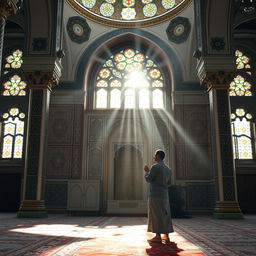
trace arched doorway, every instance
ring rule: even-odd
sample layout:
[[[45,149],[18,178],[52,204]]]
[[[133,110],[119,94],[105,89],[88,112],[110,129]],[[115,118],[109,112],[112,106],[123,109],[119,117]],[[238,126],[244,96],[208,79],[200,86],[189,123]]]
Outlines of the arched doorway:
[[[143,200],[143,193],[142,189],[143,177],[142,173],[143,165],[142,152],[133,145],[124,145],[116,149],[114,160],[114,200]]]
[[[105,196],[106,212],[109,213],[146,213],[147,209],[147,185],[143,176],[143,165],[149,161],[149,153],[151,150],[150,140],[146,134],[142,124],[133,119],[129,119],[128,119],[127,115],[121,123],[116,123],[109,134],[106,142],[107,148],[105,156],[106,164],[104,168],[105,170],[103,180],[104,185],[105,188],[103,193],[106,192]]]

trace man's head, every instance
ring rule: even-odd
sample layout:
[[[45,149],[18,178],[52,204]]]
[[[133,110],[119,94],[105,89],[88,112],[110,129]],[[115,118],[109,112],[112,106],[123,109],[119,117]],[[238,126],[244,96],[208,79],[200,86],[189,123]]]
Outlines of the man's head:
[[[155,161],[161,161],[165,158],[165,154],[164,151],[160,150],[157,150],[155,153]]]

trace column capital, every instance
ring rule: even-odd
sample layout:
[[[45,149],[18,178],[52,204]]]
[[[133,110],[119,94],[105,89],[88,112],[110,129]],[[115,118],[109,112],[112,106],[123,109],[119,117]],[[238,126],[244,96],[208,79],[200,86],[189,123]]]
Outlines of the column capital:
[[[58,84],[61,76],[62,66],[59,58],[49,56],[45,57],[32,57],[28,56],[23,58],[24,63],[23,66],[23,75],[29,87],[30,88],[35,89],[39,89],[48,88],[50,91],[53,86],[54,86]]]
[[[15,1],[9,0],[1,0],[0,5],[0,18],[2,18],[6,20],[8,17],[16,13],[18,9],[17,4],[16,6]]]
[[[229,87],[230,82],[232,81],[236,74],[236,70],[235,57],[233,56],[202,56],[198,61],[196,69],[197,69],[198,76],[200,80],[200,83],[206,86],[210,89],[213,88],[224,89],[228,89]]]
[[[61,73],[61,66],[55,63],[54,68],[50,70],[49,69],[45,70],[24,70],[23,75],[30,89],[47,89],[51,90],[51,88],[57,85],[58,85],[60,79]]]
[[[236,74],[236,72],[215,71],[214,71],[210,71],[202,74],[200,78],[200,83],[208,87],[208,91],[212,89],[217,89],[228,90],[230,84],[234,78]]]
[[[45,71],[26,71],[22,73],[30,89],[47,89],[51,90],[52,87],[55,86],[59,83],[59,79],[58,74],[57,76],[55,72]]]

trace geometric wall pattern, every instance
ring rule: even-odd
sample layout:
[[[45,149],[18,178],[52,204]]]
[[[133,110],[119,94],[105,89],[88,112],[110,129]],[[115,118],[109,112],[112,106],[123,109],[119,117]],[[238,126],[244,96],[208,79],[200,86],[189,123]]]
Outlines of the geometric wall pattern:
[[[47,155],[46,178],[78,179],[81,177],[82,142],[83,133],[82,129],[83,125],[82,121],[83,109],[83,105],[76,105],[71,104],[67,105],[50,105],[49,127],[48,146],[47,151]]]
[[[177,179],[187,179],[206,180],[213,177],[212,169],[211,148],[210,140],[209,117],[209,109],[208,105],[178,105],[178,103],[175,107],[175,119],[178,123],[185,130],[182,132],[175,131],[176,175]]]

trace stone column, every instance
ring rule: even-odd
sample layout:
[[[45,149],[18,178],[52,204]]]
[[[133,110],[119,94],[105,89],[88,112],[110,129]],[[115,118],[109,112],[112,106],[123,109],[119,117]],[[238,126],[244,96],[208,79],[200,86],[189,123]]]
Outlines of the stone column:
[[[28,117],[27,136],[26,149],[25,162],[23,186],[22,202],[21,203],[20,208],[17,214],[18,217],[46,217],[46,210],[43,198],[43,194],[45,159],[45,151],[46,147],[48,118],[51,88],[58,83],[59,75],[54,72],[38,72],[25,72],[24,74],[27,82],[30,87],[29,104]]]
[[[212,131],[213,147],[213,155],[215,172],[216,186],[216,203],[213,215],[216,218],[223,218],[227,219],[238,218],[243,218],[238,202],[237,194],[235,166],[233,156],[232,135],[231,131],[230,110],[230,101],[228,91],[230,83],[235,75],[231,73],[215,72],[207,72],[201,81],[208,87],[209,98],[210,102],[210,110]]]
[[[0,63],[2,63],[2,55],[3,50],[4,34],[5,24],[8,17],[16,13],[18,9],[17,5],[16,7],[16,2],[18,1],[5,0],[1,0],[0,3]],[[0,77],[1,75],[1,68],[2,64],[0,66]]]

